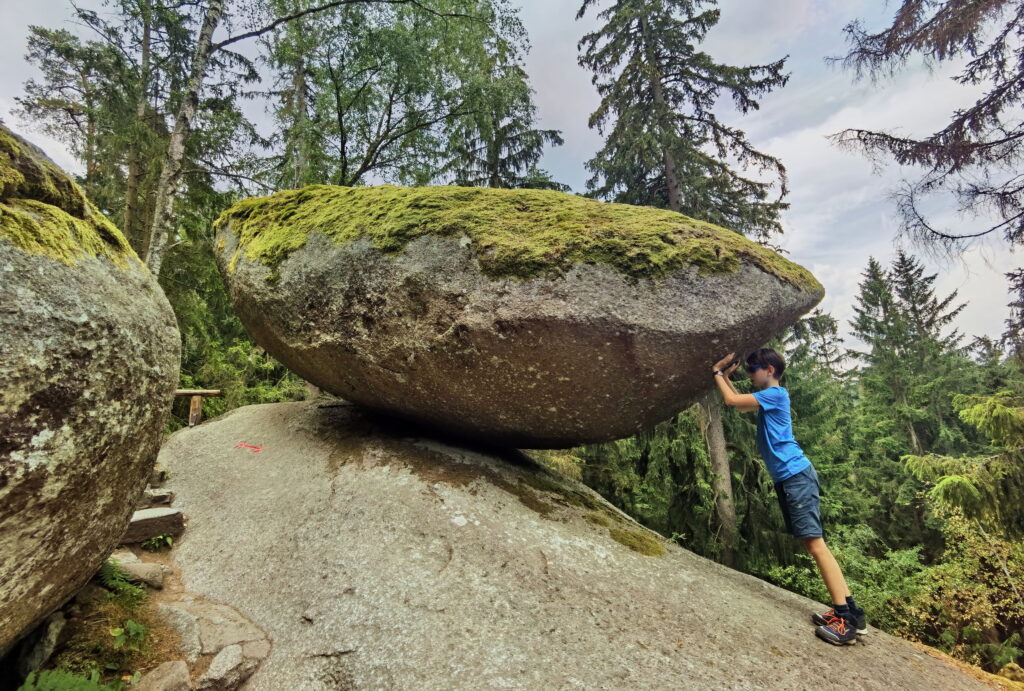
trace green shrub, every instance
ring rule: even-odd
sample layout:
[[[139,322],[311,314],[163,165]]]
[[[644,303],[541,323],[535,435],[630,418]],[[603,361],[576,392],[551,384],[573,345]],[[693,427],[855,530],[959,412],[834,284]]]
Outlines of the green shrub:
[[[101,583],[112,592],[112,599],[129,609],[133,609],[145,601],[147,594],[145,588],[130,583],[119,567],[116,559],[109,559],[101,567],[97,575]]]
[[[18,691],[121,691],[124,687],[121,682],[114,682],[110,684],[102,684],[99,680],[99,673],[95,670],[87,677],[59,670],[47,670],[36,673],[30,673],[24,683],[19,687]]]
[[[173,546],[173,536],[169,534],[162,534],[149,538],[141,543],[141,548],[148,551],[161,551],[169,549]]]

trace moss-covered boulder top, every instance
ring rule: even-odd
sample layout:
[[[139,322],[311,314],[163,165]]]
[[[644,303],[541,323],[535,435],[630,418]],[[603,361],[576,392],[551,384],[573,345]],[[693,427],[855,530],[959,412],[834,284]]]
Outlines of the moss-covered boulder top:
[[[238,246],[230,264],[232,271],[240,254],[276,268],[290,253],[304,246],[311,232],[320,232],[339,245],[367,236],[381,250],[399,253],[411,239],[430,234],[467,238],[477,254],[483,272],[493,277],[530,277],[560,275],[577,263],[605,263],[632,277],[661,277],[685,266],[696,265],[702,274],[731,273],[743,259],[807,292],[822,292],[822,287],[807,270],[735,232],[667,210],[603,202],[556,191],[454,187],[346,187],[315,185],[242,201],[227,210],[217,222],[218,229],[227,225],[238,238]]]
[[[39,149],[0,124],[0,236],[22,251],[49,257],[69,265],[86,256],[106,257],[123,268],[137,258],[122,234],[87,198],[75,182]]]

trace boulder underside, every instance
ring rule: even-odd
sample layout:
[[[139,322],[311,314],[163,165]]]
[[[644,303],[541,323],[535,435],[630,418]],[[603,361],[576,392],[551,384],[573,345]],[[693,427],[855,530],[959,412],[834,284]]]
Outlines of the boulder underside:
[[[263,263],[239,257],[232,273],[225,268],[238,242],[228,226],[221,231],[219,257],[237,313],[256,342],[298,375],[329,392],[365,406],[423,422],[459,435],[522,448],[558,448],[625,437],[673,416],[710,387],[709,367],[726,352],[748,353],[797,320],[821,299],[821,292],[806,292],[744,261],[730,274],[703,275],[694,266],[662,279],[633,279],[604,264],[582,264],[558,278],[496,279],[482,273],[472,249],[454,238],[428,236],[411,241],[399,255],[380,251],[366,238],[339,246],[315,233],[272,273]]]

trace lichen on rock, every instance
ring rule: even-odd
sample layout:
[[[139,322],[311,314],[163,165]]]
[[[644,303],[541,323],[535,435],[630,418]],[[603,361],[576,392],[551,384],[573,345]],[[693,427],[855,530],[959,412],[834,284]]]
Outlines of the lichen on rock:
[[[667,210],[604,202],[556,191],[457,187],[345,187],[314,185],[238,202],[217,220],[217,228],[230,227],[239,240],[229,268],[233,271],[240,254],[276,269],[292,252],[304,246],[311,233],[323,233],[338,245],[368,236],[376,247],[387,252],[400,252],[411,240],[429,234],[458,237],[475,249],[482,271],[489,276],[526,278],[558,276],[578,263],[604,263],[635,279],[663,277],[685,266],[697,266],[701,274],[733,273],[743,259],[807,292],[821,292],[821,286],[808,271],[735,232]]]
[[[127,268],[130,263],[141,264],[123,235],[85,196],[81,189],[39,149],[0,125],[0,236],[22,251],[51,258],[71,266],[84,256],[105,257],[121,268]]]

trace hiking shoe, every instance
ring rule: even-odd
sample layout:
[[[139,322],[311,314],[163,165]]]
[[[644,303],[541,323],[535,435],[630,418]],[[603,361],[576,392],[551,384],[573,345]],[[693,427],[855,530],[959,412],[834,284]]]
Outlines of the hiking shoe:
[[[854,622],[857,635],[864,635],[868,633],[865,611],[863,609],[851,612]],[[814,624],[820,626],[828,626],[832,620],[837,618],[834,611],[834,607],[823,613],[812,613],[811,618]]]
[[[855,643],[857,635],[854,623],[843,618],[833,616],[832,620],[826,625],[818,626],[815,630],[816,635],[826,641],[835,645],[845,645]]]

